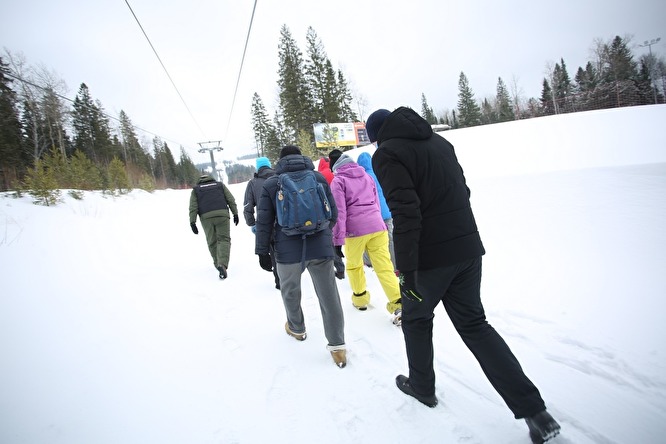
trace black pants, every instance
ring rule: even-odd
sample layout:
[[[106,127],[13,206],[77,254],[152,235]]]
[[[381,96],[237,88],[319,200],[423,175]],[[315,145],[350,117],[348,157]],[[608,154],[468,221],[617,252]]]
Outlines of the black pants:
[[[416,302],[403,298],[402,327],[404,335],[409,366],[409,374],[410,384],[417,393],[428,396],[435,394],[435,375],[433,365],[433,349],[432,338],[434,311],[438,303],[442,302],[454,326],[466,345],[476,358],[489,381],[504,400],[516,418],[530,417],[546,408],[538,390],[524,373],[518,361],[500,335],[486,320],[484,309],[480,299],[480,291],[482,262],[480,257],[454,265],[426,270],[419,270],[417,274],[417,289],[423,298],[423,302]]]

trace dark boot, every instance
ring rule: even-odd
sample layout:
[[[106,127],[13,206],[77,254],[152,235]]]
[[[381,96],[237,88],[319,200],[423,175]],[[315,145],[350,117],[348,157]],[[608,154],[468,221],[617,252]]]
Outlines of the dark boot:
[[[225,266],[223,265],[219,265],[217,268],[219,272],[219,278],[223,280],[227,278],[227,271]]]
[[[438,404],[438,400],[435,395],[429,396],[420,395],[415,392],[409,382],[409,380],[406,376],[402,375],[398,375],[396,378],[396,384],[399,389],[404,393],[415,398],[416,399],[427,406],[433,408]]]
[[[549,413],[544,410],[531,417],[525,419],[529,429],[530,437],[533,443],[541,444],[558,435],[560,431],[560,426]]]

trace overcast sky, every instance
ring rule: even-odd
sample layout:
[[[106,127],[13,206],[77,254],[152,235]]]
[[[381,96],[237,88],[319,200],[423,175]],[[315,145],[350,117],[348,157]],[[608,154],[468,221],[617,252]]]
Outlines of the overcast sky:
[[[94,99],[100,100],[107,113],[115,117],[123,109],[135,125],[165,139],[176,156],[183,145],[196,162],[208,160],[208,154],[197,154],[198,142],[221,140],[223,158],[229,159],[255,151],[250,122],[251,97],[257,91],[271,115],[277,104],[278,47],[281,26],[286,24],[304,53],[307,28],[313,26],[335,68],[343,71],[357,100],[356,111],[364,119],[376,108],[412,107],[420,111],[422,92],[438,114],[456,107],[460,71],[466,74],[477,99],[494,96],[499,76],[510,87],[515,83],[523,97],[539,97],[546,67],[564,59],[571,77],[590,59],[595,40],[610,41],[615,35],[632,36],[634,46],[661,36],[652,53],[666,57],[666,1],[638,0],[630,3],[611,0],[562,0],[556,3],[523,0],[477,1],[413,0],[407,3],[382,0],[321,2],[302,0],[258,0],[233,111],[232,103],[255,0],[194,0],[182,1],[144,0],[0,0],[0,45],[13,54],[22,54],[31,66],[43,66],[67,82],[66,96],[73,99],[84,81]],[[176,86],[172,84],[127,5],[128,1]],[[648,48],[634,47],[635,56],[648,52]]]

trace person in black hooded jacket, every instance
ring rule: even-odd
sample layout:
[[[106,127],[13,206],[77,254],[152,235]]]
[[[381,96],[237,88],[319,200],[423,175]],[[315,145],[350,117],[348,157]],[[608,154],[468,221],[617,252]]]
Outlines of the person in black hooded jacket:
[[[265,180],[270,177],[276,174],[274,170],[271,166],[270,160],[266,157],[258,157],[256,160],[256,167],[257,171],[252,179],[248,181],[244,196],[243,213],[246,223],[251,229],[253,233],[256,233],[255,207],[257,206]],[[274,247],[272,241],[269,248],[269,255],[272,263],[275,286],[276,289],[280,289],[280,282],[276,267]]]
[[[398,375],[395,382],[400,390],[430,407],[435,407],[438,401],[435,392],[434,354],[432,340],[434,310],[440,301],[464,342],[477,359],[487,377],[517,419],[525,418],[533,442],[543,442],[559,434],[560,426],[546,410],[545,404],[537,388],[526,376],[514,354],[496,330],[487,322],[480,296],[482,257],[485,253],[470,204],[470,191],[452,145],[444,138],[434,133],[426,120],[407,107],[400,107],[392,112],[380,108],[367,118],[366,129],[371,142],[377,142],[378,147],[372,158],[372,165],[380,183],[394,220],[394,242],[396,265],[401,277],[402,325],[408,359],[409,377]]]

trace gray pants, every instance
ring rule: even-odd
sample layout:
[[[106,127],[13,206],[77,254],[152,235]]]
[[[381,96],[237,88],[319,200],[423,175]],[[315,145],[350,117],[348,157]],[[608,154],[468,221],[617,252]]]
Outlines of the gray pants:
[[[328,259],[318,259],[305,261],[305,267],[310,274],[319,303],[322,317],[325,335],[330,346],[345,345],[344,332],[344,316],[336,283],[332,258]],[[280,288],[290,330],[296,333],[305,333],[305,323],[301,305],[301,276],[303,271],[300,263],[288,264],[278,262],[277,267],[281,288]]]

